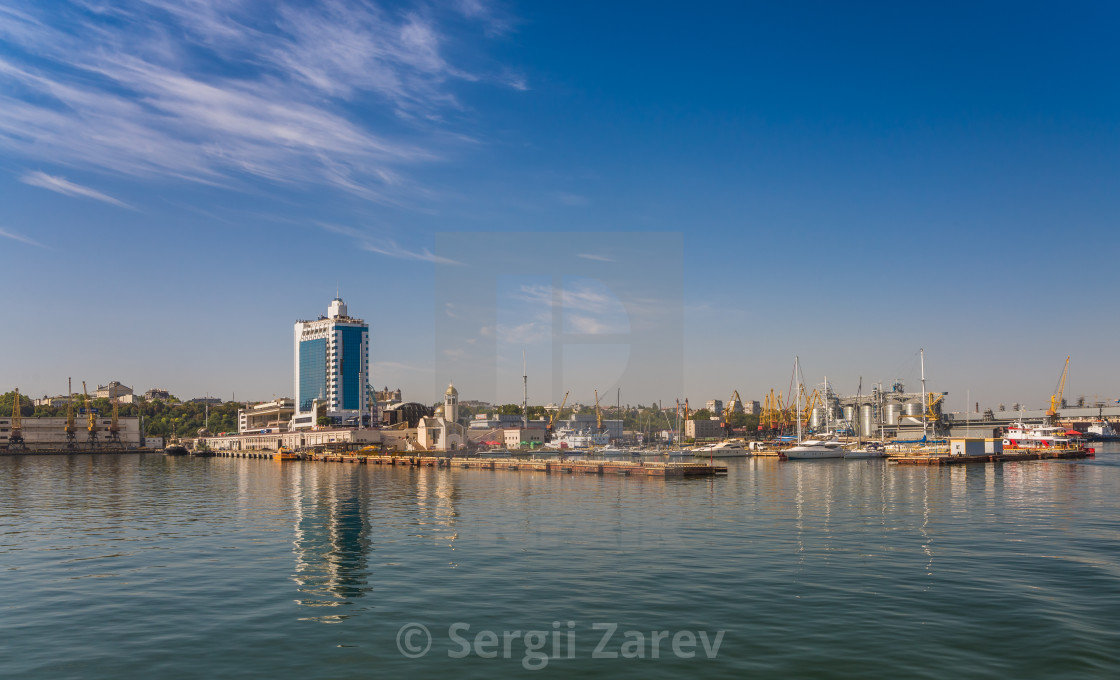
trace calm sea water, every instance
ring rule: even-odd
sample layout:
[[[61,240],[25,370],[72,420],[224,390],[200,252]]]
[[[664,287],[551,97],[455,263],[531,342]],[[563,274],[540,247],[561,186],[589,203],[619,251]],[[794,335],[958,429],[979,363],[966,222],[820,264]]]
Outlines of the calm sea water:
[[[417,677],[488,678],[501,676],[847,678],[1120,678],[1120,448],[1092,460],[930,468],[896,467],[879,462],[732,460],[726,479],[667,480],[224,459],[169,458],[159,455],[0,457],[0,677],[57,678]]]

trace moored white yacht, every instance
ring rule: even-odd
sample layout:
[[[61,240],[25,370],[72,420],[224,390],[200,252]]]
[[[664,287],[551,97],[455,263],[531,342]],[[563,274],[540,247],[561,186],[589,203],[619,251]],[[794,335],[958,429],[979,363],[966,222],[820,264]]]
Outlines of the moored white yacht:
[[[835,439],[811,439],[802,442],[784,451],[785,457],[789,460],[801,460],[835,458],[845,458],[845,450],[840,442]]]
[[[731,439],[707,445],[691,448],[692,455],[699,457],[722,458],[739,457],[746,457],[751,455],[745,446],[743,440]]]

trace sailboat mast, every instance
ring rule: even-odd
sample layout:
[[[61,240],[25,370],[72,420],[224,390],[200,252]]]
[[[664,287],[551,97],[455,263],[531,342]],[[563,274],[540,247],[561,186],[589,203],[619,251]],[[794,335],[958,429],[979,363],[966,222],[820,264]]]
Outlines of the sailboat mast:
[[[799,366],[799,359],[795,354],[795,370],[794,379],[797,384],[796,411],[795,417],[797,418],[797,440],[799,445],[801,443],[802,435],[802,426],[801,422],[802,418],[801,407],[801,401],[802,391],[800,383],[798,380]]]
[[[920,348],[921,366],[922,400],[922,412],[923,434],[923,441],[926,437],[927,433],[928,420],[926,412],[928,399],[927,398],[925,373],[924,368],[924,348]]]

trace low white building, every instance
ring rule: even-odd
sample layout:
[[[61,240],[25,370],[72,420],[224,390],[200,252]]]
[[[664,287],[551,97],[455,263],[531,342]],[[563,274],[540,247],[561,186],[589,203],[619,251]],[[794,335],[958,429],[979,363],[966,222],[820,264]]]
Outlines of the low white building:
[[[518,428],[516,429],[507,429],[503,431],[504,437],[504,443],[507,449],[530,448],[537,448],[543,445],[544,441],[545,433],[544,429],[536,428]]]

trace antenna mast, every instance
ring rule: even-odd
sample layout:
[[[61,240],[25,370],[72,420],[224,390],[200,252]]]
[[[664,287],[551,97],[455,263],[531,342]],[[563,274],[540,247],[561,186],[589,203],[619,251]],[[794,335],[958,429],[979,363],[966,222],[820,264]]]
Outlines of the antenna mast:
[[[527,365],[525,357],[525,352],[523,349],[523,428],[528,428],[527,394]]]

